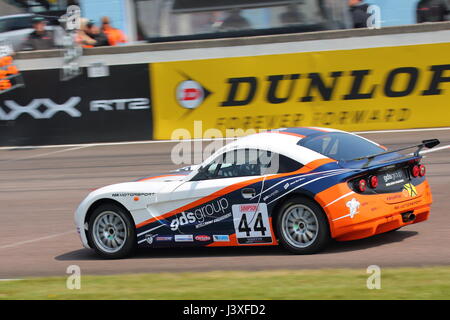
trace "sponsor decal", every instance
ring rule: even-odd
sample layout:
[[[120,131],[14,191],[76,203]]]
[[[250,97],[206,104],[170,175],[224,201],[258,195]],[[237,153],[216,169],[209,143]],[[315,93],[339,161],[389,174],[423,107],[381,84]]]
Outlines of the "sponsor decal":
[[[283,186],[284,189],[286,190],[290,187],[304,180],[306,178],[299,178],[295,180],[290,182],[286,182]]]
[[[203,226],[207,224],[214,223],[213,219],[206,224],[206,219],[214,217],[218,215],[225,215],[226,211],[229,207],[228,199],[224,198],[220,198],[209,203],[205,205],[198,207],[192,211],[186,212],[182,212],[181,214],[171,221],[170,226],[171,230],[175,231],[181,226],[189,224],[199,224]],[[220,219],[219,217],[215,220]]]
[[[385,174],[383,175],[383,179],[387,187],[397,184],[403,183],[404,181],[402,170],[399,170],[394,172]]]
[[[402,177],[401,171],[396,171],[398,172],[388,173],[384,175],[383,176],[384,182],[386,183],[392,180],[394,180],[401,179]]]
[[[263,196],[263,201],[266,201],[270,198],[278,194],[279,192],[279,190],[275,190],[268,195],[264,197]]]
[[[81,117],[81,112],[75,108],[81,101],[81,97],[72,97],[63,104],[58,104],[47,98],[41,99],[34,99],[27,105],[20,105],[12,100],[6,100],[3,102],[4,106],[0,105],[0,120],[15,120],[22,115],[27,114],[36,119],[51,119],[57,112],[62,112],[72,117]]]
[[[268,243],[272,242],[271,228],[268,216],[267,204],[263,203],[255,204],[237,204],[232,206],[233,220],[237,239],[239,244]]]
[[[246,238],[245,240],[245,244],[252,244],[263,243],[267,243],[267,242],[264,237],[252,237],[250,238]]]
[[[109,142],[120,141],[151,140],[153,135],[153,114],[151,110],[151,102],[148,64],[137,64],[135,65],[118,65],[110,66],[111,73],[109,77],[87,80],[85,75],[73,79],[67,82],[60,82],[61,69],[50,69],[30,71],[26,71],[15,79],[21,79],[26,81],[26,90],[8,90],[6,94],[1,93],[0,106],[0,145],[19,145],[60,144],[62,140],[71,143]],[[121,107],[120,101],[108,104],[114,111],[104,111],[111,109],[107,107],[103,108],[99,107],[97,111],[90,111],[90,101],[113,101],[127,99],[125,105],[126,110],[116,111]],[[150,108],[139,110],[138,105],[134,105],[136,99],[148,99]],[[134,82],[124,82],[131,74]],[[142,100],[139,104],[146,102]]]
[[[192,80],[187,80],[180,82],[176,89],[176,98],[180,106],[184,108],[191,109],[195,109],[201,105],[205,98],[209,95],[209,91],[202,86],[201,84],[196,81]]]
[[[155,241],[162,242],[166,242],[171,241],[173,240],[173,236],[157,236],[155,239]]]
[[[213,240],[216,242],[229,242],[230,240],[229,235],[213,235]]]
[[[391,201],[400,199],[403,197],[399,194],[395,194],[397,195],[389,196],[386,197],[386,201]]]
[[[350,211],[348,216],[351,218],[352,218],[360,211],[358,211],[361,205],[359,201],[355,198],[352,198],[351,200],[346,203],[346,205],[349,209],[349,211]]]
[[[0,104],[0,120],[15,120],[22,115],[27,114],[36,119],[51,119],[56,113],[61,112],[65,113],[70,116],[76,118],[81,117],[82,113],[76,108],[81,102],[81,97],[72,97],[62,104],[56,103],[50,99],[46,98],[32,100],[28,105],[21,105],[12,100],[5,100],[1,106]],[[104,100],[95,100],[90,103],[90,111],[96,112],[101,110],[105,111],[124,110],[135,110],[150,109],[150,103],[148,98],[137,98],[135,99],[126,99]]]
[[[195,240],[198,241],[202,242],[206,242],[211,240],[211,237],[207,235],[197,235],[196,237],[195,235]]]
[[[403,185],[403,191],[402,191],[404,196],[409,197],[407,196],[412,197],[417,196],[417,191],[415,187],[415,186],[410,183]]]
[[[258,204],[245,204],[243,205],[239,205],[239,210],[242,211],[256,211],[258,207]]]
[[[411,201],[407,201],[406,203],[403,203],[394,207],[395,210],[401,210],[415,206],[416,206],[422,202],[422,199],[419,198],[419,199]]]
[[[231,217],[231,212],[213,220],[210,220],[204,223],[203,223],[196,225],[196,229],[201,228],[211,224],[219,222],[228,218]]]
[[[95,100],[90,102],[90,112],[105,111],[110,111],[133,110],[137,110],[150,109],[150,100],[147,98],[135,98],[131,99],[124,99],[102,100]]]
[[[335,221],[348,217],[349,217],[353,219],[354,216],[359,213],[359,209],[361,206],[360,202],[355,198],[350,199],[352,200],[346,202],[346,205],[349,209],[349,213],[340,217],[332,220]]]
[[[291,186],[300,182],[304,180],[304,178],[301,178],[297,179],[289,183],[289,186]]]
[[[174,240],[175,238],[175,242],[192,242],[194,241],[193,236],[194,235],[175,235]]]
[[[146,234],[145,236],[145,240],[148,244],[152,244],[154,241],[154,239],[155,235],[150,234]]]
[[[156,194],[154,193],[114,193],[113,192],[112,197],[132,197],[149,196],[153,196]]]
[[[175,128],[186,128],[193,135],[193,120],[203,120],[205,131],[215,127],[225,133],[227,129],[272,129],[282,127],[311,126],[330,126],[347,131],[449,126],[448,118],[439,116],[447,112],[450,78],[450,66],[443,53],[450,50],[450,43],[436,44],[423,44],[405,47],[401,46],[315,52],[306,52],[272,55],[152,63],[152,76],[155,98],[155,139],[170,139]],[[207,100],[201,98],[200,83],[208,84],[212,92]],[[196,83],[187,86],[185,73]],[[423,105],[432,105],[435,112],[429,113]],[[195,112],[187,113],[182,108],[197,108]],[[186,101],[196,101],[191,105],[185,105]]]

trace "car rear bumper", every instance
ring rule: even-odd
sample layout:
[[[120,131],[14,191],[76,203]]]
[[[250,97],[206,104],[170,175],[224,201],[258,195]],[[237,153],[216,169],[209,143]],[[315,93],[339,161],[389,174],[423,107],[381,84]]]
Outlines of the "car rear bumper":
[[[422,207],[406,211],[407,212],[412,212],[415,216],[415,220],[408,222],[403,221],[402,213],[393,214],[389,214],[385,216],[359,223],[341,227],[336,231],[337,235],[335,239],[339,241],[344,241],[355,240],[364,238],[394,230],[404,226],[424,221],[428,219],[430,212],[430,204]]]
[[[426,180],[415,187],[417,191],[417,195],[411,196],[403,192],[372,195],[365,195],[356,193],[351,190],[346,183],[342,183],[331,188],[317,195],[316,200],[322,205],[329,220],[330,229],[332,238],[342,241],[361,239],[396,229],[408,225],[421,222],[427,220],[429,216],[432,200],[431,191],[428,183]],[[414,221],[404,221],[401,215],[405,213],[413,213],[415,217]]]

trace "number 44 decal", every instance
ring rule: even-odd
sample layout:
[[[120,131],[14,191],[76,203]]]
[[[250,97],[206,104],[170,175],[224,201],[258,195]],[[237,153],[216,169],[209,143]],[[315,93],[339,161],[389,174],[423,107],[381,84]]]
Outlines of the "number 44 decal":
[[[270,224],[268,217],[267,205],[264,203],[256,204],[240,204],[232,206],[233,218],[236,235],[239,244],[271,243],[272,243]]]
[[[252,231],[260,231],[263,237],[266,233],[267,228],[264,226],[262,218],[262,214],[263,213],[259,212],[256,215],[256,220],[253,226],[253,229],[249,227],[247,219],[247,214],[243,213],[239,223],[238,230],[240,232],[245,232],[247,237],[250,237]]]

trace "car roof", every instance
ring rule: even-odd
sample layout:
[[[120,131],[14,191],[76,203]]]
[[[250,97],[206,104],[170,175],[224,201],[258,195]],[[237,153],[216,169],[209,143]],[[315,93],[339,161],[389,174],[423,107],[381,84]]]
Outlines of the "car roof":
[[[231,150],[244,148],[265,150],[284,155],[298,161],[303,164],[306,164],[313,161],[321,159],[329,159],[326,156],[307,148],[298,145],[299,141],[311,135],[315,134],[335,132],[339,132],[348,133],[336,129],[313,127],[296,127],[292,128],[282,128],[249,135],[238,139],[226,145],[216,153],[205,161],[205,163],[212,161],[218,153],[226,152]]]

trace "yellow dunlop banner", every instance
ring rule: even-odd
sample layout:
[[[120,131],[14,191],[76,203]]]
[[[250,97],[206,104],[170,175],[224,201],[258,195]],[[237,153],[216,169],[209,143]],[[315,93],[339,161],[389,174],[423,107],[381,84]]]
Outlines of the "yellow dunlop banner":
[[[201,119],[203,129],[218,128],[224,133],[226,129],[265,129],[295,126],[316,126],[331,127],[351,131],[450,126],[450,43],[437,44],[286,54],[232,58],[156,63],[151,65],[154,135],[155,139],[170,139],[173,131],[179,128],[187,128],[193,135],[193,122]]]

